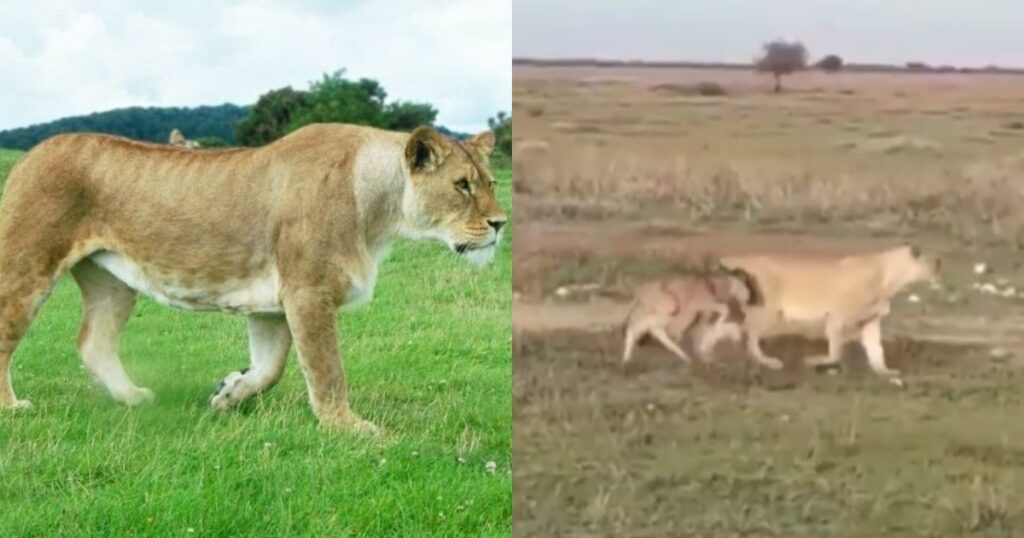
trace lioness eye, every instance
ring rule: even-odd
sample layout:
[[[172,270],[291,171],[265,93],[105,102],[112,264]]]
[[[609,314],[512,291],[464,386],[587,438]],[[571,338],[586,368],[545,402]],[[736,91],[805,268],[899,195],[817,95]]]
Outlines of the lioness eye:
[[[459,180],[456,183],[457,188],[464,191],[468,192],[470,189],[470,185],[467,179],[464,178]]]

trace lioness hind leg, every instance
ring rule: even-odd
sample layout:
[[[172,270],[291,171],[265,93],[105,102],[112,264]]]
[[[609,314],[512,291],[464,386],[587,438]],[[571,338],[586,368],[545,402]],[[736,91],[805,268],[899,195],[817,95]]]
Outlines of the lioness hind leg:
[[[128,405],[134,405],[151,402],[155,397],[151,389],[135,386],[125,371],[117,352],[119,336],[135,305],[136,292],[103,269],[87,259],[75,264],[71,272],[83,295],[83,317],[78,338],[78,348],[84,364],[88,371],[100,381],[113,398]]]
[[[678,357],[685,363],[689,364],[691,360],[689,356],[670,338],[664,328],[657,326],[650,329],[649,333],[663,345]]]
[[[243,370],[230,373],[220,383],[210,400],[210,405],[218,409],[225,410],[249,398],[272,388],[282,376],[292,341],[292,337],[286,318],[282,315],[250,315],[248,319],[248,328],[251,366]]]
[[[23,409],[31,406],[30,401],[17,399],[13,389],[10,369],[12,357],[19,343],[51,289],[56,277],[56,264],[35,264],[27,267],[8,258],[3,260],[3,266],[0,270],[0,408]],[[4,253],[0,251],[0,260]]]

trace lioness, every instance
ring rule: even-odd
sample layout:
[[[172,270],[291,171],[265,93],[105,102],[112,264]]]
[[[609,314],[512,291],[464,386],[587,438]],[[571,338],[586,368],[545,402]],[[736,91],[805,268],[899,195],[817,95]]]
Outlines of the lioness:
[[[371,299],[380,262],[393,238],[437,239],[469,261],[482,264],[491,262],[506,218],[496,199],[488,159],[496,139],[487,131],[465,142],[449,140],[428,126],[406,134],[350,125],[322,124],[307,126],[265,147],[199,152],[96,134],[58,135],[39,144],[16,165],[9,177],[0,208],[0,407],[27,407],[29,403],[15,398],[9,370],[12,353],[58,277],[69,269],[82,292],[85,310],[77,344],[85,365],[117,400],[133,405],[154,398],[151,390],[138,387],[128,378],[117,355],[118,335],[132,311],[137,291],[173,307],[238,313],[248,316],[251,367],[227,375],[211,399],[213,407],[227,409],[277,383],[294,338],[312,407],[322,424],[365,432],[376,429],[350,410],[334,324],[337,308]]]
[[[652,336],[684,362],[689,363],[691,359],[676,343],[701,321],[702,316],[717,316],[712,334],[717,338],[703,338],[698,348],[701,358],[706,360],[709,351],[721,336],[728,334],[738,340],[742,335],[733,318],[734,311],[742,317],[745,310],[751,306],[761,304],[761,292],[753,277],[743,269],[728,270],[722,267],[691,275],[670,277],[638,286],[635,297],[628,310],[624,322],[625,341],[622,362],[624,368],[631,359],[635,344],[644,342],[648,335]]]
[[[763,334],[784,322],[798,326],[823,326],[828,342],[828,355],[805,358],[805,363],[814,366],[836,364],[840,359],[844,342],[857,339],[863,345],[870,365],[874,372],[901,386],[899,372],[887,367],[881,342],[880,320],[890,312],[890,300],[904,287],[916,281],[935,280],[941,264],[939,260],[929,260],[914,246],[904,245],[873,254],[832,257],[809,257],[789,255],[763,255],[724,257],[720,260],[725,266],[744,269],[754,275],[764,295],[764,304],[747,310],[744,322],[749,353],[766,366],[777,369],[784,365],[779,360],[764,354],[759,341]]]

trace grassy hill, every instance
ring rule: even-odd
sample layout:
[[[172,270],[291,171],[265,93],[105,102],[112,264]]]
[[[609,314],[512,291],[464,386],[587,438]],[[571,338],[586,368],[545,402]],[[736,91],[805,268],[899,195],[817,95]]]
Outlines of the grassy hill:
[[[23,152],[12,150],[0,149],[0,184],[5,180],[11,169],[21,156]]]
[[[63,118],[50,122],[0,132],[0,147],[26,150],[43,140],[56,134],[68,132],[97,132],[117,135],[139,140],[155,142],[167,142],[171,129],[178,128],[190,139],[205,137],[217,137],[231,144],[235,143],[235,124],[248,113],[248,108],[231,104],[216,106],[203,106],[192,108],[168,107],[133,107],[94,113],[87,115]]]

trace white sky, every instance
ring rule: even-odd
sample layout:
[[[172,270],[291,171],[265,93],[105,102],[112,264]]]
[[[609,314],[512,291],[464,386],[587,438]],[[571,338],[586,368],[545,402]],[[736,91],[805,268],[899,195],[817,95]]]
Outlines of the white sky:
[[[511,111],[511,0],[120,0],[0,0],[0,129],[24,126],[68,116],[129,106],[186,106],[253,103],[266,91],[288,85],[301,90],[324,73],[345,67],[349,78],[371,77],[381,82],[391,99],[429,102],[439,109],[438,124],[460,131],[475,132],[486,128],[486,119],[500,110]]]
[[[1018,0],[726,0],[681,1],[653,0],[514,0],[513,16],[515,31],[514,56],[519,57],[596,57],[619,59],[722,61],[739,62],[750,61],[759,51],[762,43],[777,37],[802,39],[814,59],[833,52],[852,62],[902,64],[908,61],[922,61],[933,65],[982,66],[995,63],[1007,67],[1024,67],[1024,1]]]

